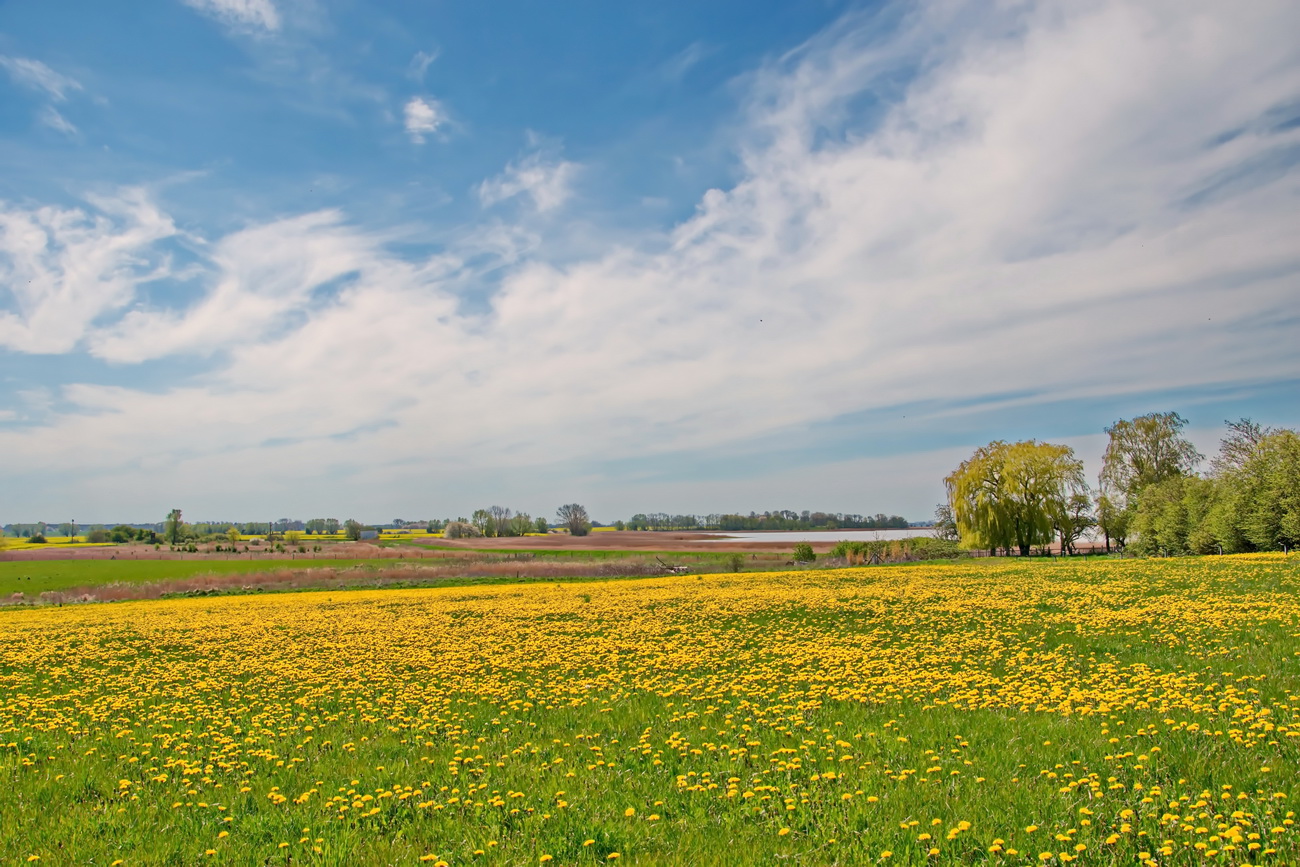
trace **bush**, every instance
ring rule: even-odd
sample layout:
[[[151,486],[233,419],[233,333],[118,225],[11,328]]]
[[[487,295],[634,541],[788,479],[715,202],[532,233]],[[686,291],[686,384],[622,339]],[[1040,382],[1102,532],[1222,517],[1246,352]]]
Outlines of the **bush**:
[[[103,528],[97,528],[89,531],[86,536],[86,542],[98,544],[106,543],[110,541],[110,534],[108,530]]]
[[[794,561],[798,563],[810,563],[816,561],[816,555],[813,551],[810,544],[806,543],[800,543],[794,547],[793,556]]]
[[[444,538],[452,539],[478,537],[483,535],[482,531],[477,527],[465,522],[453,521],[448,523],[444,528]]]
[[[45,536],[41,534],[36,534],[32,536],[26,541],[35,544],[46,544],[47,540]]]
[[[742,570],[745,562],[745,558],[743,554],[737,552],[729,555],[727,559],[727,564],[731,571],[738,572]]]

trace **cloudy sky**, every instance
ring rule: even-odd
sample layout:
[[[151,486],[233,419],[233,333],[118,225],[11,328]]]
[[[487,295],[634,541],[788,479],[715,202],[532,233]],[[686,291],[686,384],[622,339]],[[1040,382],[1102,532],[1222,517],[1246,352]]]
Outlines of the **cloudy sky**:
[[[0,5],[0,520],[159,520],[174,506],[191,518],[456,516],[493,503],[548,516],[560,502],[582,501],[603,521],[642,511],[698,512],[809,508],[929,517],[953,465],[990,438],[1040,438],[1075,444],[1095,472],[1107,423],[1157,409],[1182,412],[1203,450],[1212,451],[1224,419],[1248,415],[1275,426],[1300,424],[1300,13],[1294,0],[1126,2],[631,2],[357,3],[350,0],[54,0]]]

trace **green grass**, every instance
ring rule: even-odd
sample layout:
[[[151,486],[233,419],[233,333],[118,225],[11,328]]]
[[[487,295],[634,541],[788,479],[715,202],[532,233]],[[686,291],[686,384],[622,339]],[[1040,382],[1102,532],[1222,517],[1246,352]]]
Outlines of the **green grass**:
[[[114,583],[144,583],[184,578],[206,574],[223,574],[310,568],[344,568],[361,565],[390,566],[395,562],[392,558],[370,560],[352,559],[251,560],[49,560],[0,562],[0,598],[21,591],[29,597],[35,597],[45,591],[56,591]]]

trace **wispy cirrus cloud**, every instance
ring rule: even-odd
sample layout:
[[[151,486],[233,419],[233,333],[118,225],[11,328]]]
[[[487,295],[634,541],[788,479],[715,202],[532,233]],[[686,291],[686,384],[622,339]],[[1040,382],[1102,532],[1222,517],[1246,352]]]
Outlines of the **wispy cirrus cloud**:
[[[53,106],[46,106],[39,114],[40,122],[50,128],[70,136],[75,136],[79,130],[69,121]]]
[[[92,197],[89,208],[28,208],[0,202],[0,284],[8,288],[0,297],[0,347],[24,353],[66,353],[75,350],[93,329],[96,320],[129,307],[145,284],[173,275],[169,258],[155,244],[178,233],[174,224],[141,189],[124,189],[114,196]]]
[[[215,20],[232,31],[252,34],[277,32],[281,27],[281,17],[275,4],[270,0],[182,0],[185,4]]]
[[[429,66],[436,61],[440,54],[439,50],[435,48],[431,52],[417,51],[410,62],[408,69],[408,77],[418,84],[422,84]]]
[[[55,101],[63,102],[70,91],[79,91],[84,88],[77,80],[54,70],[43,62],[29,58],[23,58],[0,55],[0,64],[9,74],[13,80],[30,88],[44,92]]]

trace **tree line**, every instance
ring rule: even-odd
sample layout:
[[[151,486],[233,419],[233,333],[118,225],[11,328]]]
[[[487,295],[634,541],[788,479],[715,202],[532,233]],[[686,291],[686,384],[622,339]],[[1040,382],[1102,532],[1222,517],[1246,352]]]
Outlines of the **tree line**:
[[[1229,423],[1218,452],[1204,473],[1197,470],[1205,459],[1182,433],[1187,423],[1177,412],[1164,412],[1119,420],[1105,429],[1109,439],[1095,490],[1088,485],[1082,463],[1068,446],[1031,440],[1013,443],[994,441],[980,448],[944,479],[948,501],[936,510],[936,535],[960,540],[964,547],[1024,555],[1058,542],[1063,553],[1075,553],[1079,540],[1095,530],[1101,534],[1106,551],[1129,548],[1141,555],[1287,550],[1300,542],[1300,438],[1294,430],[1266,428],[1247,418]]]

